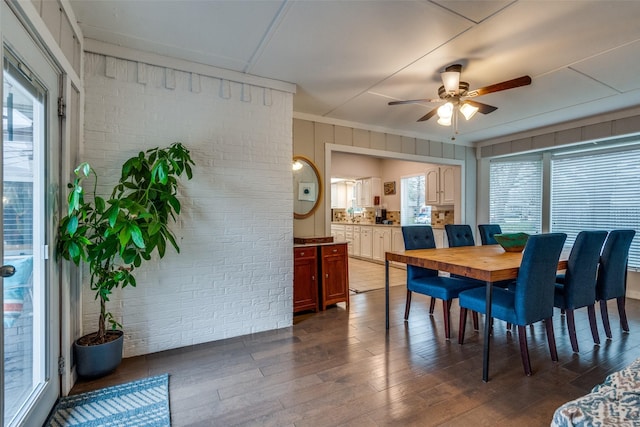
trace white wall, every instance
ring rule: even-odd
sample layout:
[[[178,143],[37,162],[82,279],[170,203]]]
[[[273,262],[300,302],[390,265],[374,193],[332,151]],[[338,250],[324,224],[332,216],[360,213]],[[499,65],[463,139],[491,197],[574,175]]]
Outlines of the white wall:
[[[165,258],[140,268],[137,277],[138,287],[120,290],[113,296],[110,308],[125,327],[125,357],[127,357],[288,326],[292,325],[292,181],[291,168],[292,146],[292,93],[241,84],[202,75],[90,53],[85,54],[85,123],[84,158],[102,173],[102,183],[114,184],[122,162],[139,151],[181,140],[190,150],[196,163],[193,181],[185,181],[180,196],[183,208],[178,224],[173,227],[181,247],[180,255],[168,248]],[[96,329],[97,309],[93,293],[85,286],[83,297],[83,324],[85,333]]]

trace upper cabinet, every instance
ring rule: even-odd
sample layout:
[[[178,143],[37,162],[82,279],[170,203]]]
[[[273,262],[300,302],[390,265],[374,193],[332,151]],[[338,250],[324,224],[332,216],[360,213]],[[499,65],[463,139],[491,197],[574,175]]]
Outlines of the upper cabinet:
[[[426,177],[425,188],[425,203],[433,205],[451,205],[455,204],[455,166],[435,166],[427,169],[425,176]]]
[[[358,179],[356,182],[356,201],[358,206],[362,208],[372,207],[375,206],[375,198],[378,197],[378,203],[379,205],[382,192],[382,183],[381,178],[375,177]]]

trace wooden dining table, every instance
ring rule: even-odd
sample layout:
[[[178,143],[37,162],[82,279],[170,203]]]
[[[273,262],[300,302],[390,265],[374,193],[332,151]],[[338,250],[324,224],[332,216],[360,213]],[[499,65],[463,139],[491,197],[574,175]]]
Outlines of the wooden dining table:
[[[495,282],[517,278],[518,272],[522,259],[522,252],[506,252],[500,245],[485,245],[448,248],[422,249],[390,252],[385,253],[385,309],[386,329],[389,330],[389,262],[393,261],[410,265],[436,270],[483,281],[486,285],[486,311],[484,333],[483,364],[483,371],[482,378],[485,382],[489,380],[489,362],[490,348],[492,287]],[[558,264],[558,270],[566,269],[569,252],[563,251]]]

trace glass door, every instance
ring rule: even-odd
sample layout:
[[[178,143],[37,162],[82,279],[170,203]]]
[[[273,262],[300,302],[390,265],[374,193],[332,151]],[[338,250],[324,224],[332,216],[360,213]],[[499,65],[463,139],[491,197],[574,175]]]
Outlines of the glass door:
[[[58,293],[55,263],[49,260],[49,250],[53,227],[55,184],[48,175],[52,170],[50,149],[56,152],[59,126],[56,109],[59,76],[30,36],[3,2],[2,18],[3,38],[3,104],[1,174],[2,204],[2,273],[3,330],[2,349],[3,425],[41,425],[59,394],[59,376],[56,368],[59,349]]]

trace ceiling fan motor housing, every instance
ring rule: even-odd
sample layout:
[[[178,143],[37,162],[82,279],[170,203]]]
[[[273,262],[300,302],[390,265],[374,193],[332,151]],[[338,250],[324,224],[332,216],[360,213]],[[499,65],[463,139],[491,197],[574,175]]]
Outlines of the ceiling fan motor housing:
[[[458,93],[447,92],[444,85],[440,86],[438,90],[438,96],[442,99],[447,99],[457,97],[465,96],[469,89],[469,83],[461,81],[458,86]]]

